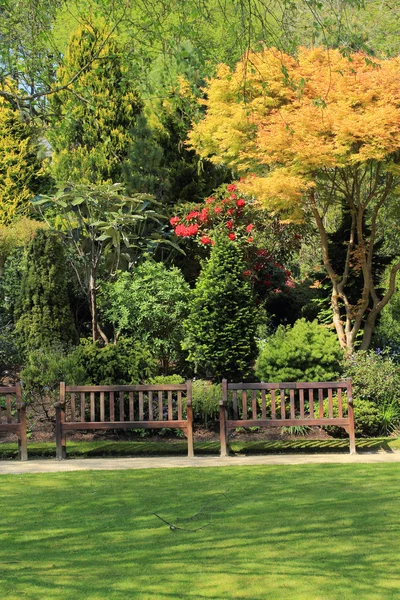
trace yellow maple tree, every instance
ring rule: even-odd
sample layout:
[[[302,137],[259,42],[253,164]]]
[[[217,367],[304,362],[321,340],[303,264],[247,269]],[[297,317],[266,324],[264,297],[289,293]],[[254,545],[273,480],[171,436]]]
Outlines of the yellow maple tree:
[[[362,349],[369,347],[377,316],[393,295],[396,275],[400,268],[400,262],[394,262],[390,271],[389,283],[383,293],[379,292],[381,282],[374,280],[374,252],[378,239],[384,232],[382,212],[397,207],[400,191],[400,57],[389,59],[372,59],[360,52],[346,54],[339,49],[298,48],[297,56],[293,57],[273,48],[247,53],[232,71],[227,65],[220,65],[215,77],[206,83],[205,118],[194,126],[188,144],[202,156],[235,169],[241,177],[240,189],[244,192],[253,194],[261,204],[280,213],[282,218],[303,219],[312,216],[319,232],[324,265],[332,284],[331,300],[334,324],[342,347],[349,352],[353,350],[357,334],[363,330]],[[350,216],[345,265],[339,273],[334,266],[330,257],[326,215],[331,206],[337,206]],[[357,301],[351,303],[346,288],[355,270],[362,275],[362,284]]]

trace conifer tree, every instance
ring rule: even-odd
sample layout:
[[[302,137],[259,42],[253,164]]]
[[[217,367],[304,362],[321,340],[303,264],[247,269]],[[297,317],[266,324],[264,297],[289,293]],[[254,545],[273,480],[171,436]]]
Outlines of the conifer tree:
[[[15,217],[27,212],[30,200],[38,191],[41,185],[45,184],[45,178],[42,161],[39,157],[39,150],[34,129],[30,124],[23,120],[19,111],[15,110],[0,97],[0,225],[8,225]]]
[[[131,144],[131,130],[135,125],[137,116],[141,111],[142,105],[138,95],[134,89],[124,62],[119,44],[115,37],[106,35],[107,26],[101,22],[96,25],[80,26],[72,35],[66,53],[64,65],[58,72],[58,85],[65,86],[77,72],[83,71],[69,89],[59,92],[52,101],[55,115],[54,125],[49,132],[49,137],[53,150],[52,171],[57,182],[63,183],[68,180],[87,184],[92,183],[97,184],[115,182],[121,182],[123,164],[127,160]],[[96,60],[90,62],[92,57],[98,54]]]
[[[62,244],[57,234],[44,230],[39,230],[28,247],[25,259],[20,294],[16,308],[16,325],[15,329],[18,342],[22,350],[29,351],[41,348],[49,348],[55,344],[67,345],[76,340],[76,333],[67,295],[66,264]]]
[[[255,338],[257,323],[257,312],[251,287],[243,274],[246,268],[238,246],[224,236],[218,239],[212,250],[209,258],[197,281],[189,307],[190,314],[185,322],[186,338],[183,347],[189,351],[188,360],[194,364],[196,374],[218,379],[225,377],[238,381],[248,376],[257,353]]]

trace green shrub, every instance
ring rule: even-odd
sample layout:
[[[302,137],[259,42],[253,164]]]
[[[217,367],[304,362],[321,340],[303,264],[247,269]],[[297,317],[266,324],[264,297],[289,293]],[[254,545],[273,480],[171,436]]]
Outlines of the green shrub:
[[[148,383],[152,385],[180,385],[185,383],[185,379],[181,376],[177,374],[173,374],[169,375],[161,375],[149,378]]]
[[[379,405],[386,405],[394,401],[400,401],[400,367],[388,354],[374,351],[358,351],[349,358],[345,364],[345,376],[352,378],[353,392],[353,397],[357,399],[367,400]]]
[[[208,422],[211,420],[217,420],[219,413],[219,402],[222,396],[221,384],[214,384],[210,381],[202,380],[195,380],[193,383],[193,388],[192,392],[193,396],[192,400],[193,408],[194,418],[207,426]]]
[[[320,325],[316,321],[308,322],[304,319],[299,319],[294,326],[280,326],[274,335],[269,338],[262,346],[256,365],[256,373],[258,378],[263,381],[270,382],[299,381],[328,381],[337,379],[343,354],[335,334],[325,327]]]
[[[183,322],[188,313],[188,298],[190,291],[189,285],[185,281],[181,272],[178,268],[174,267],[167,269],[163,263],[158,263],[152,260],[148,260],[130,272],[119,273],[117,280],[103,285],[101,301],[103,314],[113,326],[114,330],[126,336],[139,340],[144,344],[149,347],[153,355],[158,358],[164,374],[168,374],[171,365],[184,364],[184,359],[181,343],[183,335]]]
[[[86,383],[93,385],[121,385],[138,384],[152,377],[157,372],[157,362],[151,353],[148,347],[139,342],[126,338],[121,338],[116,345],[110,344],[102,347],[88,340],[82,340],[80,345],[72,353],[74,361],[86,371]]]
[[[62,243],[57,235],[47,230],[39,229],[29,246],[25,256],[19,297],[15,307],[15,331],[19,346],[26,352],[42,348],[50,348],[55,344],[61,344],[66,347],[77,339],[75,327],[70,308],[67,290],[66,265]]]
[[[246,269],[239,247],[227,238],[220,237],[211,251],[210,257],[201,272],[190,300],[190,314],[184,325],[186,336],[183,347],[188,350],[188,361],[193,364],[197,375],[218,379],[225,377],[238,382],[249,375],[257,352],[257,348],[255,339],[258,313],[256,309],[251,285],[243,275]]]
[[[34,412],[51,421],[54,416],[53,408],[54,402],[58,401],[59,397],[59,386],[61,381],[65,381],[67,385],[80,385],[84,383],[86,375],[84,368],[79,365],[72,354],[66,354],[59,344],[50,349],[41,349],[30,352],[27,357],[27,363],[21,374],[24,398]]]

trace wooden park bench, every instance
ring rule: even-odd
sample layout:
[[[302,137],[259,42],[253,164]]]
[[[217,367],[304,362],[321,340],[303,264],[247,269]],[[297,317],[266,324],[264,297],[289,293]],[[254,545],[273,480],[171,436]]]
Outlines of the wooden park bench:
[[[192,382],[188,381],[181,385],[133,385],[91,386],[66,386],[64,382],[60,384],[60,401],[55,405],[56,411],[56,456],[58,460],[66,458],[66,432],[80,430],[176,428],[182,430],[187,438],[188,444],[188,456],[193,458],[193,424],[192,401]]]
[[[350,449],[351,454],[356,453],[355,442],[353,405],[351,380],[336,382],[297,382],[275,383],[228,383],[225,378],[222,383],[222,399],[220,403],[220,428],[221,456],[226,456],[228,449],[228,437],[229,431],[238,427],[256,427],[275,426],[279,427],[302,426],[338,426],[343,428],[349,433]]]
[[[19,383],[14,386],[6,386],[0,387],[0,431],[11,433],[15,433],[18,437],[18,455],[21,460],[27,460],[27,433],[26,410],[26,405],[22,402],[21,387]]]

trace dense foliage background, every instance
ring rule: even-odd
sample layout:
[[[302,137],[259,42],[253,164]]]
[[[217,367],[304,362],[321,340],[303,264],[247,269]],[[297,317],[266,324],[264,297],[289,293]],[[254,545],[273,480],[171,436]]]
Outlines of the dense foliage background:
[[[385,96],[397,83],[399,45],[397,8],[389,1],[232,0],[228,2],[187,0],[118,3],[111,0],[26,0],[1,3],[0,21],[0,376],[5,383],[20,377],[37,404],[43,406],[61,378],[74,383],[133,383],[174,376],[196,378],[195,414],[204,421],[216,418],[220,379],[313,380],[350,376],[354,379],[359,434],[383,433],[396,428],[400,418],[397,386],[400,339],[399,228],[400,151],[396,93]],[[345,128],[338,135],[329,106]],[[335,135],[341,137],[334,153],[329,145]]]

